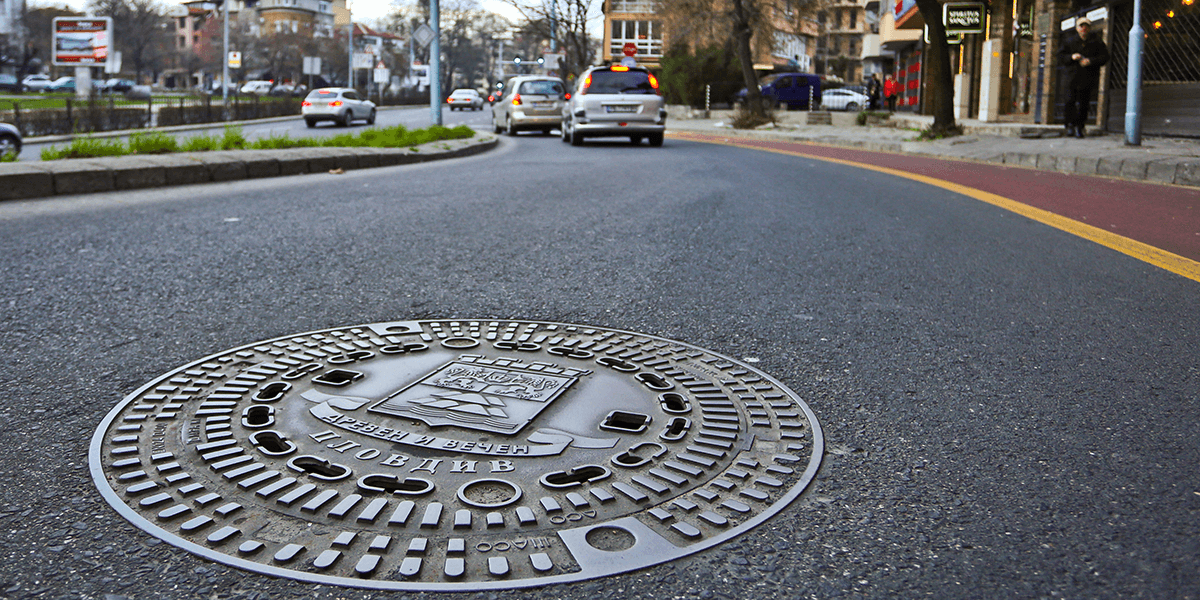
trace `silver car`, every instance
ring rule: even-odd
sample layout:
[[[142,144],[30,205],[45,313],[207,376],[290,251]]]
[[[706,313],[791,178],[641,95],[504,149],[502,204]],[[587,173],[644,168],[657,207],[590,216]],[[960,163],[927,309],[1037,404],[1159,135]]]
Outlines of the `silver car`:
[[[552,129],[558,129],[561,123],[565,92],[565,87],[561,79],[556,77],[538,76],[518,76],[509,80],[505,86],[503,95],[493,106],[492,116],[495,133],[505,132],[512,136],[523,130],[538,130],[548,135]]]
[[[579,77],[577,89],[566,103],[563,113],[562,140],[580,146],[585,138],[627,136],[634,145],[646,138],[651,146],[662,146],[667,115],[664,100],[659,93],[657,78],[643,67],[615,66],[591,67]]]
[[[318,121],[329,120],[343,126],[349,126],[352,120],[365,119],[368,125],[374,124],[376,117],[376,104],[363,98],[353,88],[321,88],[314,90],[307,95],[301,106],[302,114],[308,127],[313,128]]]

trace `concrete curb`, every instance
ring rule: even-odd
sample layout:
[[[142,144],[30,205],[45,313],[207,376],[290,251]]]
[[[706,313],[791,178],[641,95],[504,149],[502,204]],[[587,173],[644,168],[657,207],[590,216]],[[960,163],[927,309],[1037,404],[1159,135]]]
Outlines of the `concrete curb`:
[[[915,141],[918,130],[929,125],[932,119],[908,115],[894,117],[896,127],[853,126],[853,115],[834,113],[834,125],[805,126],[797,117],[786,114],[781,126],[739,131],[722,125],[721,118],[668,120],[668,132],[681,133],[687,132],[726,137],[778,141],[790,141],[881,152],[904,154],[1005,165],[1040,170],[1200,188],[1200,141],[1170,138],[1149,139],[1140,147],[1125,146],[1121,137],[1112,134],[1091,136],[1084,140],[1054,136],[1030,139],[1021,136],[1033,128],[1020,124],[997,124],[963,121],[964,136],[933,141]],[[1057,134],[1058,126],[1041,126],[1037,129]]]
[[[438,141],[411,148],[299,148],[283,150],[238,150],[87,159],[74,159],[28,163],[0,163],[0,200],[30,199],[50,196],[139,189],[281,176],[413,164],[475,155],[496,147],[500,141],[493,135],[478,135],[471,139]]]

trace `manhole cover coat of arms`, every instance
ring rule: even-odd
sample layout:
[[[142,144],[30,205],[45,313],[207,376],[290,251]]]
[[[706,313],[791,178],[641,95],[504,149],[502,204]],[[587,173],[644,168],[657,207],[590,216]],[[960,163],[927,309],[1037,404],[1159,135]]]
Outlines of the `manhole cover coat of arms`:
[[[257,572],[314,582],[379,589],[447,591],[512,588],[600,577],[666,562],[724,542],[776,514],[803,492],[816,473],[823,450],[822,430],[808,406],[784,385],[751,366],[689,344],[637,333],[578,325],[523,321],[449,320],[379,323],[300,334],[231,349],[166,373],[130,395],[108,414],[91,440],[91,473],[103,497],[132,523],[155,536],[212,560]]]

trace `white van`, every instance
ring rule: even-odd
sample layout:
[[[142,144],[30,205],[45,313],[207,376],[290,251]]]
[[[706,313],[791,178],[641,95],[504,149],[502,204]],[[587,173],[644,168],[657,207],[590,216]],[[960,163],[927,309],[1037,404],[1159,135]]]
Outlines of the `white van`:
[[[259,95],[267,95],[271,90],[274,84],[270,81],[262,80],[252,80],[243,85],[240,89],[240,93],[244,94]]]

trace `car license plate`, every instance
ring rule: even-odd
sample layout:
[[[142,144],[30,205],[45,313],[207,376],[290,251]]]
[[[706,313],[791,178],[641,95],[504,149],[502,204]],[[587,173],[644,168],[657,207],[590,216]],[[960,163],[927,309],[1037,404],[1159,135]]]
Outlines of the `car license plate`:
[[[545,101],[543,102],[534,102],[533,105],[536,108],[552,108],[554,103],[551,101]]]
[[[611,113],[632,113],[636,112],[636,106],[630,105],[606,105],[606,112]]]

